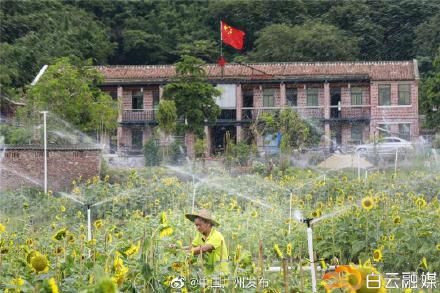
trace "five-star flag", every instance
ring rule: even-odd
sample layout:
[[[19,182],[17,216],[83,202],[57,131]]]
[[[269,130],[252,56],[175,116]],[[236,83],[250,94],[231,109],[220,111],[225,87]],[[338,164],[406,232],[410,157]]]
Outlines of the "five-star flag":
[[[221,39],[224,43],[229,45],[238,50],[239,50],[243,49],[245,32],[235,28],[229,25],[222,21],[221,22]]]

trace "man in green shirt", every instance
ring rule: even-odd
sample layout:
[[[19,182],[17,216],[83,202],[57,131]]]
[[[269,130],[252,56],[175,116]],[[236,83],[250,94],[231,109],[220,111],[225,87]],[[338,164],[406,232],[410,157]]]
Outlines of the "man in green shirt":
[[[207,210],[203,209],[197,213],[191,214],[186,214],[185,217],[194,223],[198,232],[196,237],[192,242],[190,250],[194,255],[202,255],[204,262],[205,270],[207,274],[213,274],[224,275],[229,273],[228,260],[228,252],[223,235],[215,227],[220,225],[213,218]]]

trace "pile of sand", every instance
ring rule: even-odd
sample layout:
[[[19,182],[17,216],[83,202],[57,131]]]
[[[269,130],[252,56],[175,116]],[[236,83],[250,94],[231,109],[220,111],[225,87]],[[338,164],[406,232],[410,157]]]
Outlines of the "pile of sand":
[[[337,169],[352,168],[358,168],[364,169],[373,167],[373,165],[364,158],[360,157],[356,154],[334,154],[319,164],[318,167],[328,169],[334,169],[339,170]]]

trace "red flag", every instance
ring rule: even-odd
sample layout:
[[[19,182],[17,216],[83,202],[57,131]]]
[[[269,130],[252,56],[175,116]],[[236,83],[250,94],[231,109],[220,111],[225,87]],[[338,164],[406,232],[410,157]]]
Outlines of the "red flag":
[[[221,22],[221,38],[224,43],[229,45],[236,49],[240,50],[243,49],[244,40],[245,32],[230,26],[224,22],[222,20]]]

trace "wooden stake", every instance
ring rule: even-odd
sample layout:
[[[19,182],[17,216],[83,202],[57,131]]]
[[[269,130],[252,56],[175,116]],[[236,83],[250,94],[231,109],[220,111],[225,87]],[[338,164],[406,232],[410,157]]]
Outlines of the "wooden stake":
[[[285,258],[283,258],[282,263],[283,270],[284,288],[284,292],[287,293],[289,292],[288,278],[288,274],[287,259]]]

